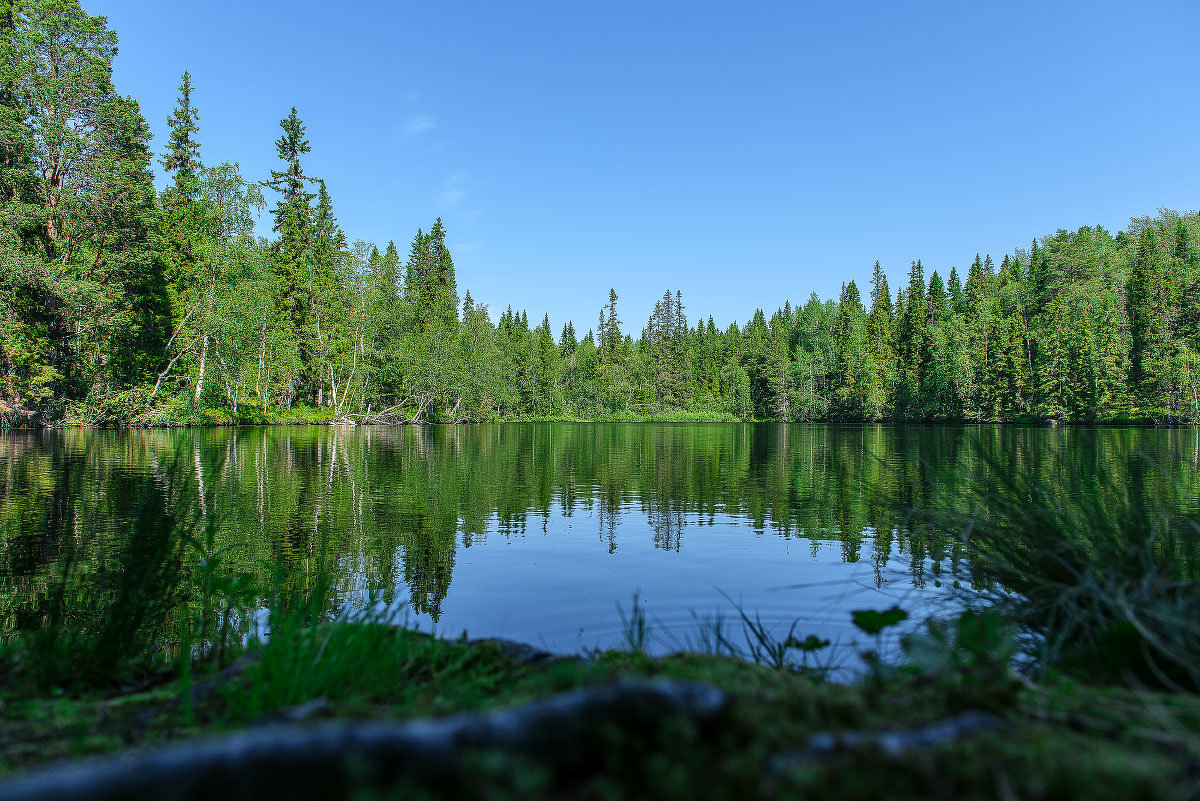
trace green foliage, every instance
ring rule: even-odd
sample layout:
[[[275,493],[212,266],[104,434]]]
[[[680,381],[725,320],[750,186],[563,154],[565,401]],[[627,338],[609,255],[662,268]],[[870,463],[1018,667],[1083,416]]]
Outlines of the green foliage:
[[[96,391],[114,393],[146,380],[161,352],[169,323],[163,263],[159,253],[160,214],[150,177],[149,131],[134,101],[117,94],[110,80],[116,39],[102,17],[93,17],[69,0],[41,0],[18,5],[3,28],[6,76],[4,106],[13,148],[6,160],[3,220],[6,261],[19,268],[0,281],[0,355],[8,377],[0,391],[8,419],[46,423],[64,415],[67,400],[78,400]]]
[[[991,609],[980,612],[966,610],[957,619],[946,622],[930,619],[925,632],[909,634],[902,639],[902,646],[910,667],[925,676],[938,677],[953,676],[973,687],[983,686],[991,689],[1009,678],[1010,666],[1018,647],[1015,633],[998,610]]]
[[[897,606],[884,611],[868,610],[860,610],[852,612],[852,620],[855,626],[870,636],[877,636],[885,629],[897,625],[908,618],[908,613]]]

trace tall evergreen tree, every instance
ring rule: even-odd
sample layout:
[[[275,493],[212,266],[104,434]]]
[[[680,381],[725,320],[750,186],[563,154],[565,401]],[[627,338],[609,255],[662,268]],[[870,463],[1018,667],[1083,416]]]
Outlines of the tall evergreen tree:
[[[789,316],[781,311],[777,311],[772,317],[768,325],[767,356],[764,367],[770,395],[769,414],[779,421],[788,421],[792,418],[793,368],[790,349],[791,331]]]
[[[578,340],[574,326],[572,321],[568,321],[563,327],[559,340],[559,345],[561,353],[564,358],[570,358],[574,353],[578,346]]]
[[[298,116],[297,109],[293,106],[288,117],[281,120],[280,125],[283,132],[275,143],[277,155],[284,164],[284,169],[270,171],[271,179],[265,184],[279,193],[279,198],[273,211],[275,232],[281,234],[287,230],[290,217],[306,220],[310,205],[315,196],[305,189],[310,180],[305,173],[301,161],[302,156],[311,152],[311,145],[306,136],[306,127]]]
[[[172,191],[166,197],[186,202],[194,202],[197,196],[200,173],[202,166],[200,158],[200,146],[197,140],[198,126],[198,113],[192,102],[192,88],[190,72],[184,71],[179,89],[179,96],[175,110],[168,119],[169,134],[167,150],[160,160],[164,172],[173,177]]]
[[[617,350],[621,342],[620,321],[617,310],[618,296],[614,289],[610,289],[609,298],[606,308],[601,310],[601,314],[599,334],[600,338],[600,348],[605,358],[612,360],[616,358]]]
[[[919,393],[925,369],[929,315],[922,264],[919,260],[911,263],[908,283],[899,315],[896,340],[899,365],[897,392],[897,407],[907,418],[919,417],[921,413]]]
[[[962,315],[965,311],[964,305],[965,299],[962,284],[956,267],[952,267],[949,276],[947,283],[947,289],[951,305],[951,310],[956,314]]]
[[[887,279],[877,260],[872,271],[871,307],[868,317],[868,385],[865,390],[864,415],[867,419],[879,420],[891,413],[896,374],[895,329],[894,310]]]
[[[279,121],[283,133],[275,143],[277,155],[283,163],[283,169],[271,171],[271,179],[264,184],[275,191],[279,196],[272,213],[274,220],[273,230],[277,235],[272,250],[272,266],[278,278],[278,292],[281,311],[292,323],[299,337],[307,322],[305,318],[307,305],[303,293],[307,275],[311,269],[312,225],[312,201],[316,196],[305,188],[310,181],[304,172],[301,157],[311,151],[311,145],[305,137],[305,128],[293,106],[289,116]]]
[[[855,282],[851,281],[843,287],[838,306],[837,327],[834,336],[836,360],[836,413],[845,419],[861,420],[872,415],[873,410],[868,409],[871,392],[870,362],[868,344],[868,319]]]
[[[1170,372],[1174,345],[1170,334],[1170,307],[1158,237],[1153,229],[1147,228],[1142,232],[1126,289],[1127,305],[1131,334],[1130,355],[1130,383],[1134,391],[1141,414],[1157,420],[1165,419],[1171,413]]]

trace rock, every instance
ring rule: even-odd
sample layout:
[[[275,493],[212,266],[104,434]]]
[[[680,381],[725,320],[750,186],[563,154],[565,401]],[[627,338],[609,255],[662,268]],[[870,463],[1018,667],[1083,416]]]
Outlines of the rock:
[[[483,646],[490,646],[498,649],[507,657],[515,661],[533,664],[549,660],[555,658],[552,653],[528,644],[503,638],[487,638],[467,641],[467,644],[474,647]]]

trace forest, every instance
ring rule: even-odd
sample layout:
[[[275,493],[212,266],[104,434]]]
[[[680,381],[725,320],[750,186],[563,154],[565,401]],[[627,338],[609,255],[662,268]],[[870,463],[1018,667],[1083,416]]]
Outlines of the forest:
[[[118,39],[103,17],[89,15],[76,0],[3,0],[0,11],[0,355],[0,426],[156,425],[326,421],[408,423],[519,420],[700,420],[1200,423],[1200,214],[1161,210],[1114,234],[1099,226],[1057,231],[995,261],[988,255],[942,274],[914,260],[894,290],[878,262],[868,287],[847,281],[838,297],[754,310],[747,322],[718,329],[712,317],[688,316],[681,290],[666,290],[647,322],[621,320],[616,289],[604,300],[593,328],[568,322],[556,335],[548,320],[510,306],[498,313],[459,290],[442,220],[415,233],[404,255],[396,245],[346,241],[327,183],[305,170],[312,144],[295,106],[280,121],[277,169],[260,178],[243,176],[237,164],[205,164],[191,75],[183,75],[164,153],[150,152],[151,130],[136,101],[119,93],[111,76]],[[270,237],[256,235],[255,222],[269,209]]]

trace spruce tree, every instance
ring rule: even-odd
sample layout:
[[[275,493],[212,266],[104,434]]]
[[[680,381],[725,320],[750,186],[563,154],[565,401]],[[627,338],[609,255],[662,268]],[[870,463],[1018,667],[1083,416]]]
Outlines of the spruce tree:
[[[928,314],[927,319],[927,327],[932,328],[939,323],[944,321],[948,318],[951,309],[949,297],[939,273],[935,270],[931,275],[929,282],[927,301]]]
[[[1044,419],[1060,421],[1065,420],[1073,409],[1077,409],[1080,404],[1075,397],[1082,376],[1073,372],[1072,366],[1078,366],[1079,358],[1072,358],[1071,348],[1078,345],[1074,332],[1069,330],[1066,305],[1062,295],[1056,295],[1045,309],[1048,325],[1047,334],[1040,349],[1037,370],[1038,414]]]
[[[1031,245],[1028,275],[1028,307],[1031,317],[1038,318],[1043,314],[1058,292],[1059,282],[1047,253],[1035,239]]]
[[[927,303],[922,263],[918,260],[911,263],[908,283],[900,310],[897,328],[897,351],[899,362],[899,370],[897,392],[897,406],[907,418],[920,417],[919,393],[925,366],[929,311]]]
[[[557,413],[560,404],[558,394],[559,351],[554,342],[548,314],[546,314],[543,320],[534,333],[534,358],[536,374],[536,388],[535,411],[539,416],[548,417]]]
[[[313,255],[313,212],[311,205],[315,195],[305,190],[309,180],[302,169],[301,156],[311,152],[311,145],[305,137],[305,128],[293,106],[289,116],[279,121],[283,133],[275,143],[277,155],[283,163],[283,169],[270,171],[271,179],[263,184],[278,193],[279,198],[273,211],[274,224],[273,230],[278,236],[272,246],[272,267],[278,279],[278,300],[281,311],[295,329],[293,336],[301,338],[300,332],[305,326],[306,305],[303,296],[303,289]],[[302,359],[307,362],[307,353],[302,353]]]
[[[768,328],[768,354],[765,365],[766,376],[770,389],[770,413],[775,419],[786,422],[792,419],[792,363],[790,351],[790,327],[788,317],[778,310],[771,318]]]
[[[606,308],[601,310],[600,329],[600,348],[605,358],[612,360],[616,358],[617,350],[621,342],[620,321],[617,310],[618,296],[614,289],[610,289],[609,298]]]
[[[865,392],[864,415],[867,419],[880,420],[891,413],[896,374],[895,325],[893,305],[886,276],[877,260],[873,269],[871,296],[871,307],[868,317],[868,342],[869,384]]]
[[[844,419],[860,420],[873,415],[875,410],[868,409],[871,378],[868,373],[870,363],[868,341],[868,320],[855,282],[851,281],[843,287],[838,306],[838,314],[834,339],[836,371],[835,386],[836,397],[835,412]]]
[[[306,127],[298,116],[297,109],[293,106],[288,117],[281,120],[280,125],[283,133],[275,143],[277,154],[284,164],[283,170],[271,170],[271,179],[265,184],[278,192],[280,197],[273,211],[275,233],[283,234],[289,227],[291,218],[306,222],[314,195],[306,190],[309,180],[304,171],[300,157],[311,152],[311,146],[306,136]]]
[[[947,288],[951,305],[951,309],[955,314],[962,315],[965,313],[965,299],[962,284],[956,268],[952,266],[947,283]]]
[[[1170,311],[1158,236],[1154,230],[1148,227],[1141,234],[1126,289],[1126,299],[1130,328],[1130,385],[1134,390],[1141,415],[1156,420],[1162,420],[1170,414],[1170,372],[1174,344],[1170,335]]]
[[[996,313],[993,317],[993,335],[996,348],[995,357],[990,366],[993,373],[989,379],[996,392],[993,412],[995,420],[1014,420],[1031,412],[1030,388],[1035,376],[1031,375],[1025,318],[1022,299],[1021,269],[1018,261],[1006,259],[997,277]]]
[[[173,177],[172,191],[167,194],[168,200],[189,203],[195,201],[199,188],[199,179],[202,166],[200,158],[200,146],[197,140],[199,114],[192,103],[192,86],[190,73],[185,71],[182,77],[177,104],[167,123],[170,130],[167,149],[160,160],[164,172]]]
[[[963,322],[970,390],[965,400],[964,415],[970,421],[990,421],[996,419],[994,414],[996,393],[994,364],[996,353],[996,346],[992,321],[995,314],[994,279],[990,272],[990,256],[986,262],[977,254],[968,271],[968,276],[963,292]]]
[[[559,340],[559,345],[561,353],[564,358],[570,358],[574,353],[578,346],[578,339],[572,322],[568,321],[563,327]]]

